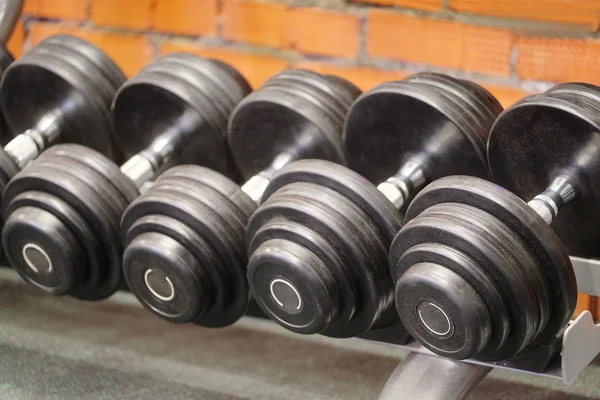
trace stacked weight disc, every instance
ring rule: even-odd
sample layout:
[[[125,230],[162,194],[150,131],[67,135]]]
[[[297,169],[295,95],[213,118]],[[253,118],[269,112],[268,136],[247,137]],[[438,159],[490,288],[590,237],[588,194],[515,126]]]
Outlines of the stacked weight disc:
[[[113,115],[117,140],[124,151],[127,159],[151,145],[158,136],[175,131],[168,139],[173,138],[173,145],[176,149],[173,158],[158,170],[157,175],[174,164],[200,164],[235,179],[239,177],[226,142],[227,123],[234,107],[252,90],[245,79],[233,68],[222,62],[184,53],[171,53],[163,56],[145,67],[118,90],[113,107]]]
[[[365,332],[376,324],[393,303],[393,289],[387,267],[387,250],[392,239],[401,226],[401,217],[390,202],[371,184],[355,172],[336,164],[317,160],[297,161],[283,170],[272,180],[265,194],[266,201],[251,218],[247,230],[248,250],[251,255],[248,267],[248,277],[257,301],[269,316],[286,328],[299,333],[319,333],[336,337],[352,337]],[[293,308],[278,304],[273,285],[275,276],[280,276],[299,293]],[[390,312],[386,322],[395,321],[395,312]]]
[[[119,168],[97,152],[79,145],[64,144],[50,148],[28,167],[15,176],[6,187],[3,200],[3,215],[6,221],[3,231],[3,243],[12,265],[22,265],[31,267],[25,258],[27,249],[33,245],[42,249],[46,255],[46,265],[35,263],[37,269],[44,268],[50,271],[43,279],[36,273],[36,280],[26,279],[52,294],[67,294],[86,300],[97,300],[109,297],[119,286],[121,274],[121,240],[119,234],[119,220],[127,205],[138,196],[137,188],[130,181],[121,178]]]
[[[401,81],[387,82],[373,88],[360,97],[353,106],[345,125],[344,141],[348,154],[350,167],[375,184],[379,184],[398,172],[408,158],[416,156],[425,160],[425,171],[429,182],[448,175],[462,174],[487,178],[486,141],[493,122],[503,109],[492,95],[481,87],[469,81],[456,79],[442,74],[422,72],[410,76]]]

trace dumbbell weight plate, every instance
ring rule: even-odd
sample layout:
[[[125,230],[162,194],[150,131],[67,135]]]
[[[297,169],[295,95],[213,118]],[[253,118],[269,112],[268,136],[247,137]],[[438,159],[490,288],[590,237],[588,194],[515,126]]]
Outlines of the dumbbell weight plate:
[[[92,168],[104,178],[101,182],[95,182],[99,184],[111,186],[111,192],[115,191],[119,194],[121,207],[126,207],[140,195],[139,191],[132,181],[125,176],[120,170],[117,165],[110,161],[105,157],[95,151],[91,151],[86,147],[74,144],[64,144],[53,149],[52,154],[62,158],[70,158]],[[105,192],[106,189],[99,189]]]
[[[104,75],[109,82],[113,91],[119,88],[125,80],[125,77],[120,69],[115,64],[93,45],[76,37],[67,35],[54,35],[44,39],[45,42],[71,48],[76,48],[80,54],[84,55],[94,65],[98,67],[98,71]]]
[[[348,247],[350,253],[342,255],[352,257],[348,264],[352,270],[353,279],[358,291],[358,301],[356,314],[347,326],[335,332],[326,331],[322,333],[336,337],[347,337],[365,333],[387,308],[388,302],[387,292],[391,295],[391,289],[385,285],[389,280],[386,261],[378,263],[376,258],[381,248],[384,256],[391,240],[402,224],[400,215],[373,185],[357,174],[339,165],[324,160],[303,160],[286,167],[275,176],[265,191],[263,205],[260,212],[254,214],[248,225],[246,238],[255,238],[253,242],[249,244],[250,252],[259,245],[256,233],[271,213],[275,222],[279,213],[284,221],[303,218],[303,225],[307,225],[319,232],[326,226],[318,227],[327,222],[334,231],[342,246],[363,246],[362,250]],[[310,214],[318,211],[315,207],[310,211],[304,206],[315,202],[329,205],[320,211],[330,210],[333,214]],[[338,217],[346,217],[349,224],[345,229],[333,229]],[[353,225],[357,233],[367,234],[362,239],[354,238],[351,232]],[[279,203],[277,196],[285,197],[290,195],[291,203]],[[361,258],[360,254],[367,254],[371,257],[368,261]],[[277,208],[269,211],[270,203],[277,204]],[[299,186],[303,183],[311,187],[306,190]],[[301,196],[308,196],[303,201]],[[296,215],[296,210],[303,210]]]
[[[378,183],[395,174],[408,157],[420,154],[428,159],[431,168],[426,167],[428,180],[433,180],[449,174],[464,174],[485,177],[487,173],[485,158],[485,136],[493,119],[489,115],[500,110],[500,106],[482,91],[465,90],[465,84],[439,75],[426,73],[416,75],[408,80],[385,83],[362,95],[354,104],[347,120],[344,135],[344,142],[349,155],[350,167],[373,182]]]
[[[236,95],[250,90],[247,84],[240,86],[238,82],[243,82],[243,78],[218,62],[178,53],[163,56],[160,62],[151,64],[142,70],[118,90],[113,107],[116,133],[127,158],[148,146],[159,136],[168,132],[171,126],[184,131],[184,136],[177,157],[178,164],[196,164],[200,162],[205,166],[230,176],[235,176],[235,168],[223,136],[227,123],[227,118],[234,104],[243,97],[233,98],[231,93],[227,92],[228,87],[237,85]],[[215,75],[226,79],[225,83],[216,82]],[[198,161],[198,154],[203,154],[203,159]]]
[[[6,241],[11,241],[16,250],[22,248],[26,243],[16,243],[21,236],[28,237],[28,231],[39,229],[26,221],[18,224],[10,215],[19,209],[12,201],[17,197],[23,198],[33,191],[45,192],[49,205],[43,197],[33,201],[38,209],[51,211],[76,238],[80,243],[71,243],[68,249],[85,249],[87,261],[86,265],[77,265],[67,268],[81,270],[86,276],[69,294],[82,299],[93,300],[102,299],[114,293],[120,281],[120,265],[121,243],[118,234],[118,222],[123,211],[135,192],[133,185],[117,180],[115,185],[110,178],[117,173],[115,165],[112,171],[93,150],[78,145],[57,145],[46,151],[31,165],[16,176],[6,188],[4,199],[5,216],[7,223],[3,236]],[[17,260],[19,256],[18,251],[12,254],[12,258]],[[52,238],[54,232],[46,232],[45,237]],[[14,265],[24,266],[22,259],[18,263],[13,261]],[[24,229],[25,234],[21,235],[20,229]],[[61,202],[53,196],[60,197]]]
[[[113,63],[93,46],[76,38],[68,37],[60,47],[56,42],[61,37],[53,37],[52,40],[47,39],[39,44],[30,52],[10,65],[5,72],[0,92],[4,114],[13,134],[17,134],[36,125],[42,117],[58,110],[63,111],[65,120],[61,122],[61,141],[84,144],[118,161],[121,157],[121,152],[113,144],[110,117],[105,106],[109,92],[105,84],[118,81],[124,82],[124,76],[115,74],[112,79],[107,79],[101,65],[95,64],[99,60],[90,58],[82,54],[82,47],[86,53],[93,49],[98,53],[98,58],[105,59],[103,63]],[[109,86],[114,94],[116,87]],[[40,91],[40,86],[46,90]]]
[[[90,225],[104,251],[107,251],[107,262],[97,270],[93,271],[88,268],[89,280],[75,288],[69,294],[74,297],[86,300],[99,300],[107,297],[115,292],[120,281],[121,272],[120,267],[121,245],[118,235],[118,223],[121,213],[125,206],[115,191],[98,173],[91,168],[73,159],[61,158],[49,153],[44,153],[44,158],[40,157],[36,162],[35,168],[54,171],[54,175],[61,175],[59,179],[46,179],[47,191],[51,194],[58,196],[65,189],[69,189],[70,185],[77,185],[77,190],[70,193],[77,193],[77,203],[64,196],[59,197],[66,201],[79,212],[86,223]],[[69,172],[77,170],[77,181]],[[101,187],[105,190],[97,190]]]
[[[585,257],[599,256],[597,239],[600,235],[600,226],[596,223],[600,218],[600,110],[600,93],[597,88],[582,84],[567,84],[558,86],[543,94],[528,97],[513,105],[506,114],[501,115],[495,123],[490,136],[488,152],[490,168],[494,181],[527,201],[544,191],[554,177],[561,173],[572,176],[576,183],[577,196],[568,206],[563,208],[552,223],[552,228],[570,254]]]
[[[320,75],[301,70],[294,70],[281,73],[284,78],[271,79],[265,83],[261,89],[244,100],[237,106],[229,120],[228,137],[230,147],[237,165],[243,175],[247,179],[268,167],[275,157],[284,152],[294,152],[298,158],[306,158],[305,148],[310,149],[310,158],[327,159],[341,164],[345,164],[345,155],[339,133],[344,120],[339,116],[344,114],[342,104],[330,91],[321,88],[329,88],[333,84]]]
[[[225,326],[237,320],[245,310],[249,295],[245,272],[243,237],[237,232],[244,232],[245,222],[256,206],[241,190],[236,184],[214,171],[199,166],[180,166],[170,169],[162,175],[145,195],[137,200],[127,209],[122,222],[122,232],[128,244],[143,232],[166,232],[168,228],[177,232],[176,238],[199,262],[195,273],[205,273],[212,281],[214,298],[208,307],[194,322],[204,326]],[[183,314],[182,310],[174,310],[171,304],[167,304],[151,297],[146,297],[144,302],[148,306],[159,310],[159,314],[170,320],[180,320],[176,315]],[[146,283],[139,281],[141,275],[136,270],[143,266],[130,264],[124,262],[125,276],[132,285],[143,287]],[[177,300],[182,307],[187,307],[199,299],[190,298]],[[166,267],[165,277],[172,270],[176,275],[179,267],[162,264]],[[170,219],[149,221],[143,219],[161,215]],[[135,246],[128,245],[126,253],[136,250]],[[185,224],[185,227],[177,226],[175,221]],[[168,262],[161,256],[161,262]]]
[[[418,194],[407,210],[406,217],[407,223],[432,205],[444,203],[456,203],[470,205],[499,219],[516,233],[534,255],[538,262],[532,264],[542,269],[538,272],[549,281],[550,318],[544,330],[539,333],[532,344],[545,342],[569,322],[576,303],[577,291],[575,274],[569,258],[560,241],[549,226],[530,207],[514,194],[493,183],[472,177],[454,176],[440,179],[430,184]],[[400,254],[393,245],[390,250],[390,264],[393,268]],[[397,276],[398,272],[393,270],[393,275]]]
[[[486,274],[480,264],[468,257],[458,250],[450,246],[431,243],[423,243],[413,246],[398,259],[394,258],[394,271],[398,270],[397,265],[404,265],[411,266],[424,263],[442,265],[453,271],[470,283],[484,301],[492,317],[492,331],[488,346],[480,351],[485,354],[492,354],[501,348],[508,339],[510,331],[509,311],[508,306],[495,285],[493,280]],[[415,302],[410,293],[397,293],[397,302],[404,307],[409,307],[401,303],[406,299],[410,302]],[[512,333],[513,338],[521,335]],[[478,325],[472,328],[479,329]]]

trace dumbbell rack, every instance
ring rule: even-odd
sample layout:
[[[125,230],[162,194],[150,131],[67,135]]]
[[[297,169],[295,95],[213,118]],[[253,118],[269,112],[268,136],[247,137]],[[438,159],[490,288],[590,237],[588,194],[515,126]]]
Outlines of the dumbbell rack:
[[[463,399],[492,368],[502,368],[561,380],[566,384],[571,383],[600,353],[600,324],[596,325],[590,312],[586,310],[569,323],[561,335],[532,351],[502,362],[482,362],[471,360],[456,362],[438,357],[422,346],[403,331],[403,327],[399,324],[378,332],[374,331],[364,335],[364,339],[390,342],[415,354],[405,361],[407,365],[400,365],[396,371],[388,381],[380,398],[382,400],[401,398],[408,392],[415,398],[431,400],[438,399]],[[600,297],[600,260],[571,257],[577,279],[579,292]],[[438,390],[430,390],[437,386]]]

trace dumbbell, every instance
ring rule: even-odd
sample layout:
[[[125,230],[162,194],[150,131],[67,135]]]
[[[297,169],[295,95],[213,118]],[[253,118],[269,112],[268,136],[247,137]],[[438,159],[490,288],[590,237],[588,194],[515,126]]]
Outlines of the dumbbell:
[[[176,323],[190,322],[209,327],[221,327],[233,323],[243,315],[249,300],[249,291],[246,279],[246,257],[244,235],[247,221],[259,202],[265,187],[275,172],[296,159],[311,157],[345,163],[345,158],[341,138],[344,116],[359,90],[341,78],[290,68],[270,78],[264,85],[241,101],[231,115],[228,127],[229,145],[238,168],[247,181],[242,187],[217,172],[195,166],[181,166],[173,168],[162,175],[148,191],[132,203],[123,216],[122,230],[126,245],[123,260],[123,271],[131,290],[146,307],[165,320]]]
[[[5,146],[0,151],[0,192],[4,189],[10,179],[48,147],[60,142],[80,143],[91,147],[117,161],[123,156],[115,141],[109,116],[110,103],[117,88],[126,79],[118,67],[100,50],[85,41],[71,36],[55,35],[45,39],[18,60],[10,64],[3,74],[0,95],[4,114],[10,127],[0,133],[0,140]],[[10,132],[18,133],[13,140]]]
[[[406,202],[428,182],[444,176],[458,173],[486,177],[485,140],[495,118],[503,109],[488,92],[474,83],[435,73],[417,73],[403,80],[379,85],[360,96],[352,106],[345,123],[344,140],[351,169],[318,160],[299,161],[281,170],[271,181],[264,194],[263,203],[249,220],[246,237],[249,255],[248,278],[252,293],[262,310],[287,329],[304,334],[319,333],[335,337],[351,337],[395,323],[399,319],[393,305],[393,288],[388,265],[388,250],[392,240],[402,225],[401,211]],[[376,187],[371,182],[383,182]]]
[[[455,359],[503,360],[555,338],[567,324],[575,309],[577,294],[576,279],[568,254],[590,257],[597,256],[600,213],[600,88],[582,83],[568,83],[556,86],[544,93],[523,98],[503,112],[494,124],[488,141],[488,160],[494,183],[461,176],[444,178],[429,185],[412,202],[406,214],[407,223],[395,239],[390,249],[390,265],[396,288],[396,303],[401,319],[414,337],[433,352]],[[424,305],[430,309],[431,324],[421,318],[419,311]]]
[[[200,163],[235,179],[237,173],[226,144],[225,133],[228,117],[234,107],[250,90],[248,83],[233,68],[219,61],[205,59],[189,54],[176,53],[159,57],[118,88],[112,106],[112,117],[117,138],[128,160],[120,167],[94,150],[75,145],[60,145],[48,150],[27,168],[16,175],[6,187],[3,204],[3,214],[6,221],[2,236],[9,260],[25,279],[50,294],[59,295],[67,294],[83,300],[101,300],[114,293],[121,283],[122,241],[119,228],[122,214],[148,181],[174,164],[183,163]]]

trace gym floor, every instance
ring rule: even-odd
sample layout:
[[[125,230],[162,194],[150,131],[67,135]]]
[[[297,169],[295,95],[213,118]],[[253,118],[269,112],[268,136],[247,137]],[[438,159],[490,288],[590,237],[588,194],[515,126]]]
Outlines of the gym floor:
[[[201,399],[206,400],[245,399],[376,399],[387,379],[406,353],[393,347],[361,340],[337,340],[316,336],[306,337],[290,333],[270,322],[247,317],[230,328],[214,330],[188,325],[171,325],[153,316],[142,308],[131,295],[119,293],[106,302],[86,303],[67,298],[54,298],[40,295],[21,283],[12,271],[2,270],[0,274],[0,399],[23,400],[57,399]],[[571,385],[565,386],[558,380],[495,370],[472,393],[470,399],[576,399],[600,399],[600,360],[596,360]]]

